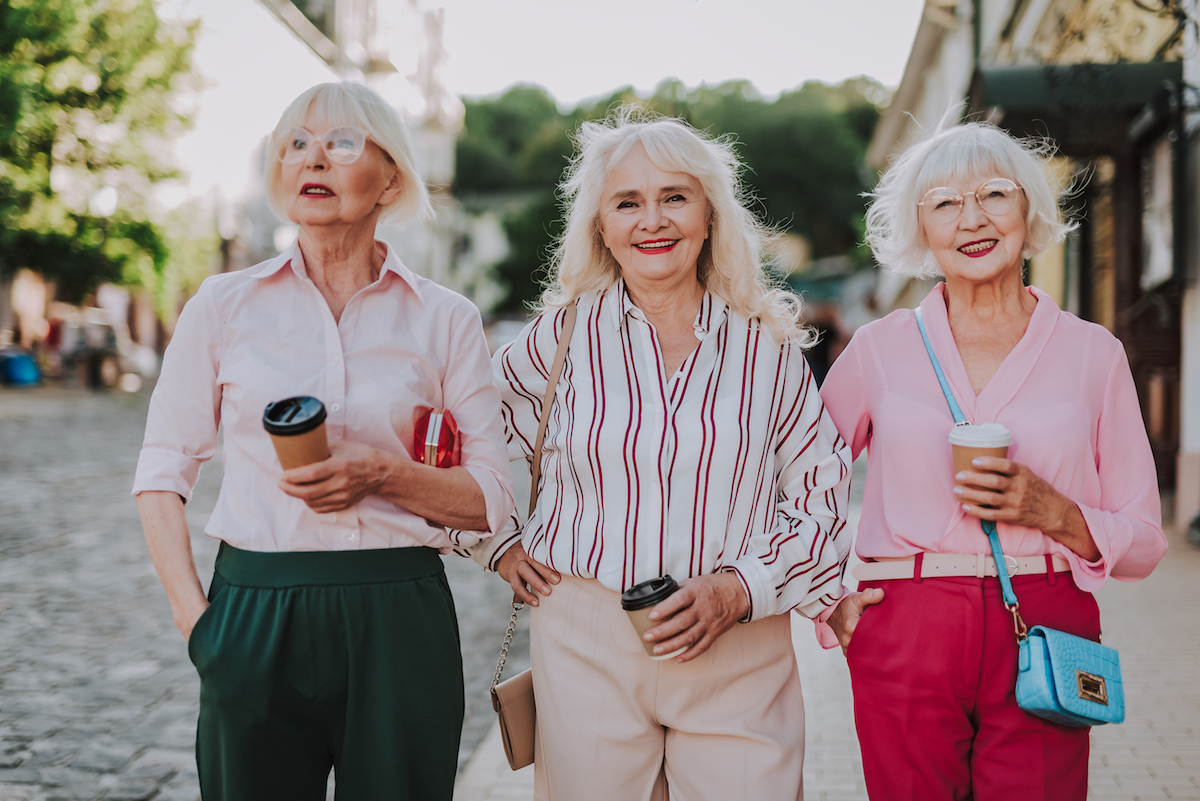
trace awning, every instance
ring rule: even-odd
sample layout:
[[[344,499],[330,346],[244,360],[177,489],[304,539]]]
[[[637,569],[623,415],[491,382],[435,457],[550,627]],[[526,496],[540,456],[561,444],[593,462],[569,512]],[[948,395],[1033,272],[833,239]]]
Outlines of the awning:
[[[976,70],[974,98],[978,107],[1002,107],[1006,112],[1058,112],[1068,114],[1076,110],[1137,109],[1145,105],[1166,82],[1182,82],[1182,62],[1166,62],[1029,66],[1007,67],[985,67]]]

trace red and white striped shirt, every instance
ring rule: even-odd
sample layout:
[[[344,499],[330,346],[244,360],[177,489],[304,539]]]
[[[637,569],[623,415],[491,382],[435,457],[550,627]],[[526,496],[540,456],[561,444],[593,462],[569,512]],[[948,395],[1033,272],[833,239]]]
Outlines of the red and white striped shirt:
[[[618,593],[644,580],[668,573],[679,580],[732,567],[741,578],[751,602],[750,620],[797,609],[814,618],[842,596],[841,579],[852,538],[846,526],[851,457],[848,448],[825,411],[801,349],[779,340],[708,293],[693,324],[699,345],[671,378],[666,376],[655,330],[619,281],[604,292],[590,292],[579,298],[579,314],[545,434],[540,494],[535,512],[522,531],[515,518],[495,537],[476,546],[473,557],[493,570],[500,555],[519,539],[531,557],[563,573],[596,580]],[[510,459],[530,461],[551,365],[562,329],[564,311],[555,309],[538,317],[493,358],[494,375],[500,390]]]

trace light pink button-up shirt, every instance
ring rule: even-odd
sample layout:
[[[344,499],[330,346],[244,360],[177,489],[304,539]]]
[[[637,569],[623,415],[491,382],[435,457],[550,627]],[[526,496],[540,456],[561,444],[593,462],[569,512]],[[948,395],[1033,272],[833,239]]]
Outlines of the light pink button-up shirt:
[[[1101,327],[1061,311],[1046,293],[1030,288],[1038,303],[1025,333],[981,393],[976,397],[949,326],[942,283],[920,304],[931,343],[962,411],[972,423],[1001,422],[1012,432],[1011,459],[1020,462],[1078,504],[1102,557],[1090,563],[1039,530],[999,522],[998,531],[1004,553],[1013,556],[1057,554],[1068,559],[1077,586],[1093,592],[1110,576],[1131,582],[1148,576],[1165,552],[1156,472],[1129,366],[1121,343]],[[860,329],[831,369],[821,391],[826,407],[856,456],[866,447],[869,455],[863,510],[855,550],[863,558],[910,556],[918,552],[965,554],[990,553],[978,519],[965,514],[952,492],[954,484],[951,450],[946,438],[954,422],[921,339],[913,310],[901,310]]]
[[[409,271],[390,250],[377,280],[351,297],[337,323],[318,289],[308,280],[298,243],[279,256],[244,271],[209,277],[182,311],[153,394],[133,491],[171,491],[189,499],[202,463],[217,452],[218,426],[223,426],[224,479],[206,534],[251,551],[347,550],[426,546],[447,552],[455,546],[472,546],[489,534],[448,531],[375,494],[342,512],[319,514],[277,488],[282,470],[261,418],[266,404],[294,395],[311,395],[325,402],[328,440],[360,442],[400,456],[410,456],[415,420],[432,407],[451,409],[462,433],[462,464],[482,488],[491,532],[498,531],[511,515],[513,502],[498,392],[491,380],[490,361],[478,311],[467,299]]]

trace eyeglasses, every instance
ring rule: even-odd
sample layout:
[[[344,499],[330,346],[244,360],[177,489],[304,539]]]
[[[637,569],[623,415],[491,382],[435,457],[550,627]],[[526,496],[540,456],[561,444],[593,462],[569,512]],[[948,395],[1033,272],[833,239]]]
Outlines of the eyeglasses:
[[[349,164],[355,162],[361,155],[365,147],[367,136],[366,132],[356,127],[344,126],[331,129],[319,138],[302,128],[294,128],[281,138],[276,156],[285,164],[294,164],[302,162],[307,159],[310,151],[314,146],[322,147],[330,160],[339,164]]]
[[[985,182],[976,191],[965,194],[974,196],[981,210],[988,216],[999,216],[1007,213],[1012,209],[1022,189],[1019,185],[1010,180],[1002,178],[994,178]],[[947,187],[938,187],[928,191],[918,205],[923,209],[928,220],[934,223],[943,224],[956,220],[962,212],[966,197]]]

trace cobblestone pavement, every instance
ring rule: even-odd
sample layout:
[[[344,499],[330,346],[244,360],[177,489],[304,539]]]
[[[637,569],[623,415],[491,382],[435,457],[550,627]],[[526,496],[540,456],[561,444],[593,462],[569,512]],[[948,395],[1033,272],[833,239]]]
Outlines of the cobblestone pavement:
[[[193,801],[198,797],[193,751],[199,684],[145,548],[130,489],[149,395],[93,394],[84,390],[48,387],[22,391],[0,389],[0,799],[18,801],[101,799]],[[503,583],[462,558],[445,559],[458,606],[467,680],[467,716],[460,762],[464,764],[495,718],[486,694],[509,610]],[[217,545],[201,532],[215,500],[221,473],[219,458],[206,465],[188,514],[198,564],[206,586]],[[527,635],[522,631],[514,649],[517,670],[527,666]]]

